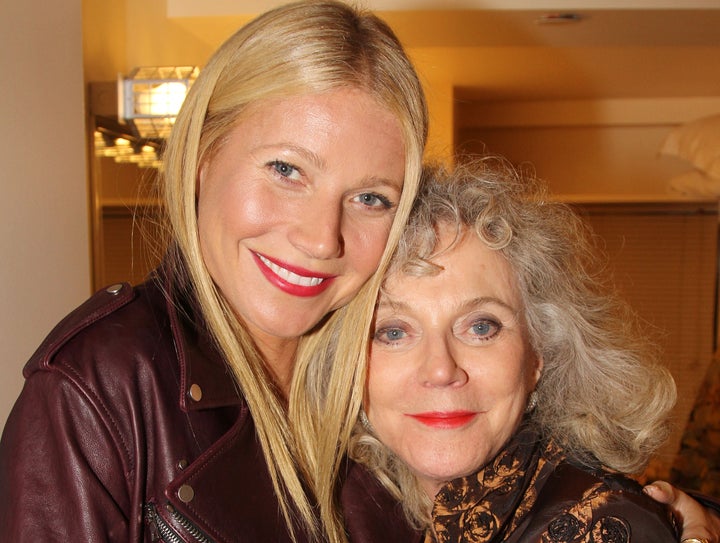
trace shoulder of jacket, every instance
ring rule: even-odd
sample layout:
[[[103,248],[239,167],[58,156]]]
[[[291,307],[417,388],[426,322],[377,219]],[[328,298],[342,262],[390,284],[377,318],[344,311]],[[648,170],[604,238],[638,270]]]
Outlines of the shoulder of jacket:
[[[48,367],[54,355],[75,336],[129,304],[138,297],[137,289],[126,283],[118,283],[102,289],[98,291],[59,322],[46,337],[26,364],[23,373],[26,378],[35,371]]]
[[[596,468],[585,467],[576,465],[568,461],[563,461],[557,465],[542,491],[556,495],[562,499],[576,499],[590,489],[615,492],[627,492],[640,495],[642,490],[641,485],[635,480],[623,474]]]
[[[622,473],[612,471],[600,468],[594,468],[579,466],[567,461],[559,463],[555,470],[555,477],[558,482],[571,480],[575,479],[584,483],[586,487],[595,486],[599,483],[602,483],[603,487],[610,491],[627,492],[638,494],[642,494],[642,485],[636,480]]]
[[[627,476],[607,471],[575,466],[568,462],[561,462],[540,492],[536,508],[528,531],[538,530],[544,533],[553,533],[563,541],[585,540],[581,536],[589,537],[591,531],[597,530],[605,534],[614,534],[607,541],[627,542],[632,541],[644,542],[677,541],[679,536],[678,525],[670,510],[645,495],[640,484]]]

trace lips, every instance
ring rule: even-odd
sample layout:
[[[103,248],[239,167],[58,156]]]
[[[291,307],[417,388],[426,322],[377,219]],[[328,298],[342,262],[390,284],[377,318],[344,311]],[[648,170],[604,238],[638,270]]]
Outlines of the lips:
[[[429,412],[412,414],[408,414],[409,417],[429,427],[441,429],[453,429],[462,427],[470,423],[476,417],[477,413],[469,411],[451,411],[449,412]]]
[[[260,254],[252,252],[253,257],[260,270],[269,282],[281,290],[293,296],[308,297],[315,296],[326,290],[331,284],[335,276],[328,274],[322,274],[301,268],[295,267]]]

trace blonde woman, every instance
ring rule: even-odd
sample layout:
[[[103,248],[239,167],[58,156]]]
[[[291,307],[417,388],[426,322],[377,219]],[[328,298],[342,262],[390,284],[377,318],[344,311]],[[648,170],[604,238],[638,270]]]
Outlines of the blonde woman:
[[[426,104],[416,73],[392,31],[378,17],[333,0],[284,5],[257,18],[228,39],[203,68],[180,113],[167,146],[163,177],[168,236],[164,265],[142,286],[117,285],[101,291],[56,327],[25,368],[26,385],[5,427],[0,454],[0,534],[3,541],[346,541],[374,541],[387,536],[401,539],[413,533],[391,513],[394,503],[360,468],[344,465],[343,454],[360,404],[364,365],[362,355],[380,275],[403,226],[416,189],[427,128]],[[342,520],[337,500],[347,512],[347,524]]]

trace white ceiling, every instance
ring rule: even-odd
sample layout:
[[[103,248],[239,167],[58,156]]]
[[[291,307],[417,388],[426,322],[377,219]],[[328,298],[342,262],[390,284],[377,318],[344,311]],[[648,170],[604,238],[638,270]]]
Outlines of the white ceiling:
[[[572,10],[619,9],[720,9],[720,0],[358,0],[359,4],[374,10],[386,11],[429,10]],[[260,12],[284,3],[288,0],[167,0],[168,15],[172,17],[220,15],[240,15]]]
[[[440,70],[448,71],[465,96],[482,100],[526,100],[571,98],[706,97],[720,97],[720,0],[358,0],[359,4],[383,12],[382,16],[394,27],[402,42]],[[195,16],[223,21],[264,11],[287,0],[166,0],[168,17],[189,23]],[[574,12],[581,16],[580,22],[565,24],[537,24],[540,16],[554,12]],[[432,17],[421,10],[433,10]]]

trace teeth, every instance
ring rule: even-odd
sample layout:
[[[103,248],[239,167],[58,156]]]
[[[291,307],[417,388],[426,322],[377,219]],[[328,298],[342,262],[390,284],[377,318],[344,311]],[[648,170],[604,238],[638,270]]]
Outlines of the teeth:
[[[295,285],[309,287],[315,286],[319,284],[323,281],[323,278],[307,277],[299,275],[279,266],[258,254],[258,258],[277,275],[286,281]]]

